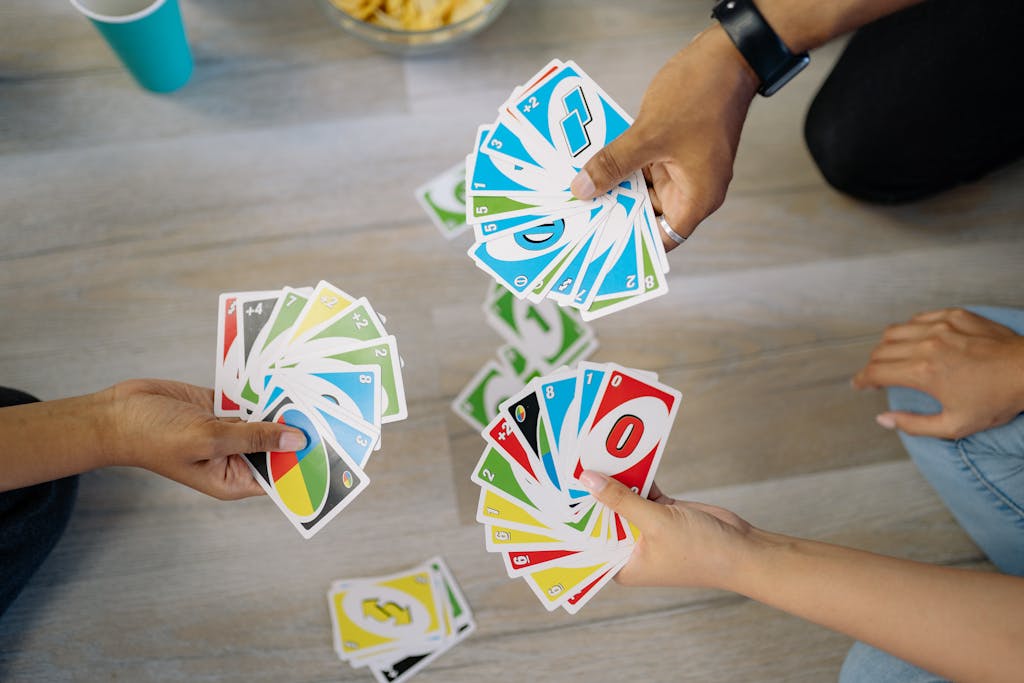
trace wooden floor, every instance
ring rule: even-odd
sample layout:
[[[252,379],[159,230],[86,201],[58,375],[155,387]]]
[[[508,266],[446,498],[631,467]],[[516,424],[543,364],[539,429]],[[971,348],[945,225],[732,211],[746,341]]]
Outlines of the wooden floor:
[[[78,509],[63,541],[0,624],[0,679],[16,681],[368,681],[370,676],[337,661],[323,594],[333,578],[392,572],[439,552],[448,560],[475,611],[480,631],[418,677],[422,681],[756,681],[833,681],[850,640],[735,596],[712,591],[608,588],[576,617],[545,613],[523,583],[507,580],[473,520],[474,487],[467,478],[483,442],[447,408],[453,396],[501,342],[480,320],[487,279],[464,254],[467,242],[444,243],[412,198],[413,188],[466,155],[476,125],[491,119],[508,92],[553,57],[575,60],[633,113],[655,68],[708,22],[706,1],[519,0],[478,40],[440,56],[407,62],[376,53],[328,25],[312,1],[182,0],[198,67],[191,84],[172,97],[144,94],[128,79],[93,29],[63,0],[7,0],[0,9],[0,380],[47,398],[92,391],[124,378],[153,375],[211,385],[217,293],[333,281],[385,311],[405,358],[410,418],[387,427],[386,446],[370,465],[371,489],[313,541],[302,540],[266,498],[222,504],[138,470],[109,470],[83,476]],[[801,141],[802,114],[837,53],[835,46],[817,53],[809,70],[771,100],[754,103],[727,202],[672,259],[670,295],[596,323],[601,360],[652,369],[685,397],[661,470],[661,487],[732,508],[759,526],[927,561],[969,566],[983,559],[907,461],[896,437],[873,424],[884,397],[853,392],[848,384],[885,325],[927,308],[973,303],[1020,304],[1024,299],[1024,167],[1019,165],[933,201],[897,209],[862,206],[829,190],[817,174]]]

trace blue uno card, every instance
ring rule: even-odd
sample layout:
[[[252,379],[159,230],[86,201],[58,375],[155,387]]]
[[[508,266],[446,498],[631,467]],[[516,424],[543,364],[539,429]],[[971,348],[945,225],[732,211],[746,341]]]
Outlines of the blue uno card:
[[[339,371],[318,371],[308,372],[303,379],[303,388],[338,405],[341,409],[359,416],[365,421],[375,425],[380,424],[381,418],[381,403],[380,368],[376,366],[354,366],[353,370]]]
[[[511,231],[524,229],[552,222],[554,218],[561,218],[563,212],[559,210],[558,214],[536,213],[497,219],[473,224],[476,240],[483,241],[491,239],[497,235]],[[564,215],[571,215],[587,209],[586,205],[582,203],[567,206]]]
[[[320,402],[311,408],[312,413],[323,423],[334,437],[337,443],[358,467],[363,468],[379,437],[379,432],[375,432],[371,425],[360,425],[358,418],[353,419],[331,405]]]
[[[580,213],[557,219],[553,223],[536,226],[508,233],[491,240],[473,245],[468,252],[479,267],[493,275],[497,280],[521,298],[534,286],[566,250],[571,248],[593,228],[589,219],[591,214]]]
[[[542,173],[539,169],[530,169],[505,157],[492,157],[482,152],[482,146],[491,129],[487,126],[480,126],[478,131],[476,148],[471,156],[468,177],[470,194],[483,192],[505,194],[549,191]],[[568,187],[563,190],[568,193]]]
[[[514,103],[516,114],[532,128],[539,140],[558,152],[559,157],[576,172],[599,150],[622,134],[632,123],[630,117],[573,62],[568,62],[538,86],[516,98]]]
[[[606,214],[601,221],[579,245],[569,261],[558,275],[557,282],[552,283],[551,296],[557,300],[571,301],[576,282],[588,260],[593,247],[600,239],[601,233],[604,229],[604,224],[607,219]]]
[[[642,284],[640,258],[641,254],[637,228],[634,222],[624,247],[616,260],[606,272],[594,295],[595,300],[625,296],[642,292]]]
[[[527,149],[524,143],[508,125],[499,118],[478,148],[482,154],[505,157],[526,167],[542,171],[545,165],[545,159],[538,160]]]
[[[573,299],[576,304],[585,305],[592,300],[594,291],[600,284],[599,277],[603,275],[607,266],[622,249],[629,232],[634,232],[632,227],[636,212],[639,207],[639,199],[635,193],[627,193],[623,190],[614,190],[615,204],[600,236],[591,253],[574,289]]]
[[[578,371],[578,388],[577,392],[580,398],[580,404],[576,430],[577,436],[581,432],[591,413],[599,390],[606,374],[605,366],[589,363],[580,363]]]
[[[546,420],[551,440],[552,456],[556,469],[562,473],[561,478],[566,484],[565,490],[570,500],[581,497],[587,493],[568,486],[571,479],[567,474],[576,463],[570,461],[575,455],[574,445],[576,441],[576,422],[575,418],[577,377],[574,372],[566,376],[539,383],[538,393],[541,401],[542,415]]]

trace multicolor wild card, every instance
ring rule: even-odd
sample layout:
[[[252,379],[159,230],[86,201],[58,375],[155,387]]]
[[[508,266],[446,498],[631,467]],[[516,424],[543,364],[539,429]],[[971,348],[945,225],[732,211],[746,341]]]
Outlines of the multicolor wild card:
[[[644,496],[649,493],[680,403],[681,393],[658,382],[655,374],[608,364],[581,362],[577,370],[563,370],[535,379],[503,403],[498,414],[482,432],[487,445],[470,478],[480,487],[477,521],[484,525],[486,550],[501,555],[510,578],[523,578],[548,611],[561,607],[574,615],[608,582],[629,559],[639,532],[635,527],[592,497],[577,481],[584,469],[604,473]]]
[[[601,317],[668,293],[665,275],[670,269],[643,174],[638,171],[609,192],[593,200],[580,201],[570,193],[570,183],[587,161],[632,125],[632,119],[576,63],[553,60],[520,88],[499,108],[497,120],[478,129],[466,168],[466,222],[473,226],[475,242],[468,252],[473,261],[516,297],[534,302],[549,298],[563,306],[578,308],[584,320]]]
[[[469,605],[449,569],[441,557],[436,557],[413,569],[386,576],[334,581],[326,596],[333,627],[334,645],[339,658],[355,667],[369,667],[378,683],[400,683],[407,680],[457,643],[468,637],[476,628]]]
[[[370,481],[364,470],[372,452],[380,448],[381,424],[405,418],[407,414],[400,359],[395,337],[387,334],[381,318],[365,298],[358,298],[323,280],[314,288],[285,288],[281,290],[222,294],[219,299],[214,412],[219,416],[235,416],[251,421],[279,422],[302,430],[307,438],[307,447],[295,452],[252,453],[245,456],[257,480],[304,538],[311,538],[362,492]]]

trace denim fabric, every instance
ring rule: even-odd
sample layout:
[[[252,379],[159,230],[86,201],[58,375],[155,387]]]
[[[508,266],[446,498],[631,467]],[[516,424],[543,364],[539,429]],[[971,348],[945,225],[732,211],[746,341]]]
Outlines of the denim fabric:
[[[1002,572],[1024,577],[1024,413],[1007,424],[957,440],[948,440],[899,434],[911,458],[927,481],[931,484],[962,527]],[[870,646],[858,642],[849,652],[840,675],[840,683],[894,682],[911,683],[942,680]],[[941,405],[932,396],[910,389],[898,387],[889,390],[890,409],[928,414],[941,412]],[[983,307],[968,307],[974,312],[1024,334],[1024,310]]]

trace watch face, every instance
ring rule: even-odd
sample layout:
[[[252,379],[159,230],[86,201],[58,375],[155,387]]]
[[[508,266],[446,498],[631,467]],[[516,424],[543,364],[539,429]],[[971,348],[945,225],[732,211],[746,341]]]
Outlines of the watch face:
[[[783,73],[775,78],[761,90],[761,94],[766,97],[773,95],[806,67],[810,62],[809,55],[805,54],[797,55],[793,61]]]

